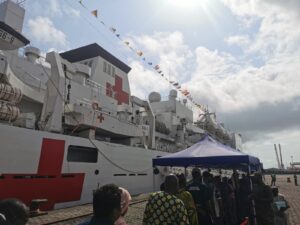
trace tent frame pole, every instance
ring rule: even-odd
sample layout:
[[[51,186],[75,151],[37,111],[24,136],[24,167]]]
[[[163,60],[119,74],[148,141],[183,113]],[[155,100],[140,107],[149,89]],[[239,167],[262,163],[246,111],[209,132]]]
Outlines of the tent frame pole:
[[[255,205],[255,201],[252,199],[251,201],[252,213],[251,217],[254,219],[250,220],[251,225],[257,225],[256,214]],[[249,182],[251,194],[253,193],[253,184],[250,176],[251,172],[251,168],[249,163],[248,167],[249,181]]]

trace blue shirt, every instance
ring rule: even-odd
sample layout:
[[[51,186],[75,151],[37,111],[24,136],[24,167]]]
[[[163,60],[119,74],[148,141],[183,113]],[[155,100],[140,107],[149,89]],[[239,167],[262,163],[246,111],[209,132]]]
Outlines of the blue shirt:
[[[210,198],[210,194],[208,189],[206,185],[197,181],[192,181],[187,187],[187,191],[188,191],[192,194],[194,201],[196,205],[196,206],[201,207],[206,207],[206,205],[208,201]]]

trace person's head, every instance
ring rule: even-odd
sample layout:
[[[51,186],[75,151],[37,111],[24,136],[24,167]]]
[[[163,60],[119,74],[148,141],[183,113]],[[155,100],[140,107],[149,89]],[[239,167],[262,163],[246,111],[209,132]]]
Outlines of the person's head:
[[[192,176],[193,180],[202,181],[201,173],[200,169],[195,167],[195,168],[192,169]]]
[[[27,207],[24,203],[17,199],[5,199],[7,200],[2,200],[0,203],[0,212],[3,216],[2,217],[3,220],[5,220],[5,224],[10,225],[24,225],[27,223],[28,219],[28,214],[29,212]]]
[[[94,215],[95,217],[108,220],[113,223],[120,217],[121,213],[121,189],[117,186],[113,184],[108,184],[101,187],[94,192],[93,201],[93,209]]]
[[[164,184],[165,188],[165,192],[169,193],[170,194],[174,194],[178,192],[179,187],[178,183],[178,179],[177,179],[176,175],[172,174],[168,175],[167,175],[165,179],[165,186]]]
[[[121,215],[123,216],[127,213],[129,205],[130,202],[132,198],[131,197],[130,193],[125,189],[121,187],[120,186],[121,193],[122,191],[121,196]]]
[[[177,175],[179,186],[180,189],[185,188],[186,188],[186,180],[184,174],[181,174]]]
[[[203,182],[207,184],[208,182],[209,184],[210,179],[210,175],[211,175],[208,171],[204,171],[202,174],[203,180]]]

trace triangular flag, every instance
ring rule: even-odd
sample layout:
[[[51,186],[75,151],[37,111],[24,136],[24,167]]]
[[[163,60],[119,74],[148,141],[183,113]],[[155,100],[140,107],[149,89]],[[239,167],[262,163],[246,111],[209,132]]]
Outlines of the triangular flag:
[[[124,41],[125,44],[128,45],[130,44],[128,41]]]
[[[95,10],[91,11],[91,13],[94,17],[98,18],[98,10]]]
[[[111,32],[115,33],[116,32],[116,28],[112,27],[110,29]]]
[[[156,70],[158,70],[160,68],[159,65],[157,65],[153,68]]]
[[[152,65],[152,62],[148,62],[148,65]]]
[[[120,34],[116,34],[116,37],[120,38]]]
[[[159,74],[163,72],[161,70],[157,72],[159,73]]]

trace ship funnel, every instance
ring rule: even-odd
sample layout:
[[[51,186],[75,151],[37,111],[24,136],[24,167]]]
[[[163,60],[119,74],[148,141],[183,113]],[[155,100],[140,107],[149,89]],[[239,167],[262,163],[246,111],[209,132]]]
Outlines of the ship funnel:
[[[27,57],[28,61],[33,62],[31,63],[36,63],[36,61],[39,57],[40,59],[40,53],[41,55],[40,49],[36,48],[36,47],[29,46],[25,48],[25,56]]]

